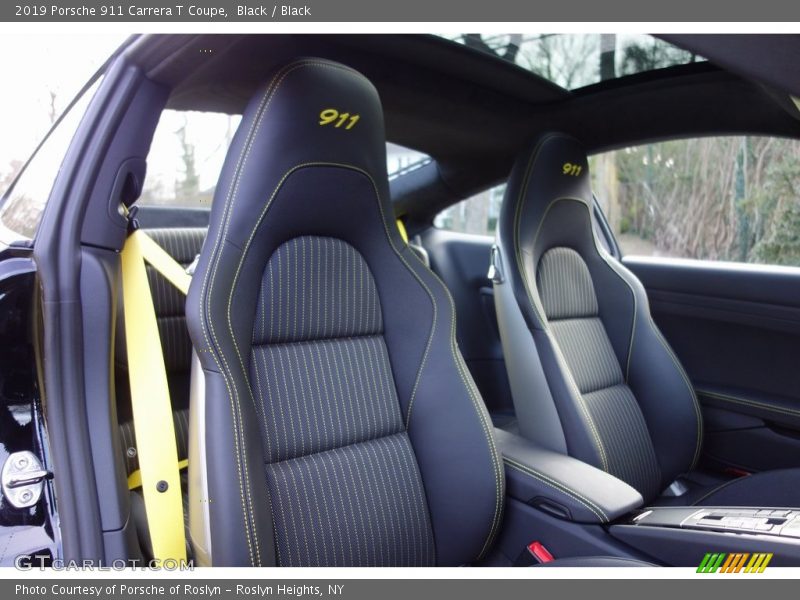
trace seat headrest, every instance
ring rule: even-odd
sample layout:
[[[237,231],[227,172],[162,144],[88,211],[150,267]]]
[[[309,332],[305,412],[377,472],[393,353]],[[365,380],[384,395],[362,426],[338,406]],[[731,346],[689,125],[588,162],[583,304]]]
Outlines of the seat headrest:
[[[374,176],[385,172],[385,142],[383,113],[377,90],[367,78],[350,67],[328,60],[316,58],[300,58],[279,69],[251,100],[244,114],[243,123],[261,119],[259,136],[268,138],[270,146],[277,156],[270,157],[273,161],[279,156],[292,165],[308,162],[339,162],[362,168]]]
[[[569,198],[581,200],[591,206],[592,202],[592,192],[587,154],[580,142],[574,138],[565,134],[551,132],[540,135],[517,160],[509,182],[509,187],[515,188],[515,194],[510,198],[515,198],[517,203],[524,203],[527,210],[535,210],[537,204],[543,210],[553,201],[562,198]]]
[[[377,90],[363,75],[344,65],[320,58],[300,58],[277,70],[249,102],[230,147],[220,177],[212,207],[211,234],[219,220],[213,216],[235,203],[237,210],[227,234],[228,240],[238,244],[237,231],[248,230],[247,222],[256,217],[278,187],[293,170],[311,164],[343,165],[365,171],[375,182],[382,200],[388,203],[388,185],[386,173],[386,152],[383,113]],[[246,220],[238,227],[236,221]]]
[[[512,282],[512,287],[530,328],[541,330],[544,326],[544,310],[535,291],[536,273],[542,255],[552,247],[565,247],[590,252],[595,245],[591,216],[593,201],[587,155],[581,144],[574,138],[562,133],[546,133],[539,136],[518,158],[510,175],[498,221],[497,242],[506,265],[505,272]],[[531,303],[537,305],[537,310],[530,310]]]

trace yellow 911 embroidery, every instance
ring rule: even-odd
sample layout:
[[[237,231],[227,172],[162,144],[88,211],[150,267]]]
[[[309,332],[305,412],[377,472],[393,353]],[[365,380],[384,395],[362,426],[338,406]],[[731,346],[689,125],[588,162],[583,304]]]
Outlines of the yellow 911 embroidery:
[[[360,115],[347,112],[340,113],[337,109],[332,108],[322,109],[319,115],[319,126],[325,126],[333,124],[334,128],[343,128],[350,131],[360,119]]]
[[[569,163],[571,162],[565,162],[562,167],[562,174],[572,176],[579,176],[582,170],[582,166],[577,164]]]

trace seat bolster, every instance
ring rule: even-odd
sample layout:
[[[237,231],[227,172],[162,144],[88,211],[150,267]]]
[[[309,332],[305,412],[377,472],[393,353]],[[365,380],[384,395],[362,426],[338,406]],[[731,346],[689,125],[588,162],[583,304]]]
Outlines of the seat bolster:
[[[569,455],[600,469],[606,470],[608,466],[607,459],[604,453],[602,440],[595,435],[593,427],[581,406],[583,401],[564,361],[557,344],[550,331],[533,331],[533,336],[550,390],[557,402],[555,403],[566,438]]]
[[[491,547],[500,528],[505,500],[505,481],[501,457],[497,448],[492,424],[482,399],[456,345],[453,306],[448,292],[442,283],[419,262],[409,262],[409,266],[414,270],[430,292],[439,314],[427,358],[420,373],[415,399],[408,423],[408,431],[424,483],[436,545],[437,566],[450,566],[471,563],[481,559]]]
[[[497,242],[504,264],[504,276],[511,284],[525,320],[531,330],[546,329],[546,318],[536,285],[536,271],[542,250],[537,244],[542,223],[547,217],[553,201],[560,199],[578,199],[583,203],[592,196],[585,153],[576,140],[563,134],[552,132],[541,135],[527,151],[521,153],[514,165],[508,181],[498,220],[497,231]],[[564,160],[574,161],[576,165],[582,165],[584,175],[580,177],[568,177],[563,174]]]
[[[518,202],[523,190],[527,164],[519,158],[514,166],[509,179],[498,219],[495,245],[497,249],[498,261],[502,269],[499,278],[494,283],[496,289],[500,283],[510,288],[527,328],[531,330],[543,329],[547,326],[541,314],[538,296],[529,294],[526,278],[535,276],[531,263],[530,248],[518,248],[515,243],[515,236]],[[520,261],[520,256],[527,256],[527,260]]]
[[[510,280],[504,279],[494,283],[494,299],[505,363],[513,396],[524,401],[515,400],[515,411],[520,434],[548,449],[566,454],[567,446],[561,421],[552,396],[533,335],[522,315],[521,309],[515,298]]]
[[[274,566],[276,562],[273,536],[271,507],[265,499],[267,486],[263,464],[263,456],[258,429],[258,422],[251,401],[231,402],[223,377],[217,372],[204,371],[207,395],[215,401],[205,403],[206,422],[213,425],[213,435],[206,436],[206,455],[209,498],[196,500],[200,503],[207,501],[211,527],[211,548],[214,566]],[[192,506],[190,510],[202,510],[204,506]]]
[[[677,358],[651,318],[647,295],[641,283],[635,276],[616,260],[609,258],[610,265],[632,290],[635,300],[635,323],[627,368],[627,382],[638,401],[650,434],[662,474],[662,484],[665,486],[696,466],[702,447],[702,414],[691,382]]]

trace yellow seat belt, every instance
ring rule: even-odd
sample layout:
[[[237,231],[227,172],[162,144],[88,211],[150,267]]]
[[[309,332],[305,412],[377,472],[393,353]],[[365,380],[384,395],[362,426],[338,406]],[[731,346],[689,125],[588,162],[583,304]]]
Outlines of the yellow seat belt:
[[[137,469],[130,474],[127,479],[128,485],[129,490],[133,490],[138,488],[142,486],[141,470]],[[183,470],[188,468],[188,459],[184,459],[177,462],[179,470]]]
[[[186,549],[178,456],[171,403],[163,354],[152,296],[145,266],[145,261],[185,294],[188,290],[191,278],[177,262],[141,230],[136,230],[127,239],[121,255],[125,329],[132,408],[140,469],[138,473],[142,487],[149,530],[155,560],[162,562],[166,559],[186,560]]]
[[[404,224],[402,220],[398,218],[396,222],[398,229],[403,240],[408,244],[409,240],[407,231]]]

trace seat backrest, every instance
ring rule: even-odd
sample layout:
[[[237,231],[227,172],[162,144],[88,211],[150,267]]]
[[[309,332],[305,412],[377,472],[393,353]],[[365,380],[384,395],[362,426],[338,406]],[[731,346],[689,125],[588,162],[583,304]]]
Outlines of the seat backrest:
[[[576,139],[560,134],[544,134],[517,160],[508,184],[498,226],[498,247],[504,280],[495,284],[496,303],[505,353],[521,433],[554,450],[565,452],[614,475],[638,490],[647,501],[655,497],[679,475],[693,467],[700,453],[702,425],[699,408],[691,385],[683,369],[651,319],[645,290],[633,274],[607,253],[596,238],[593,223],[593,200],[587,155]]]
[[[228,152],[212,207],[208,239],[194,275],[187,302],[187,323],[202,368],[205,386],[202,418],[192,405],[190,429],[203,419],[206,465],[190,460],[190,481],[199,468],[207,476],[208,498],[190,495],[190,512],[207,509],[213,565],[458,565],[478,559],[490,546],[501,519],[505,484],[488,416],[455,344],[453,306],[446,289],[400,238],[389,199],[382,109],[375,88],[358,72],[329,60],[300,59],[280,69],[250,102]]]

